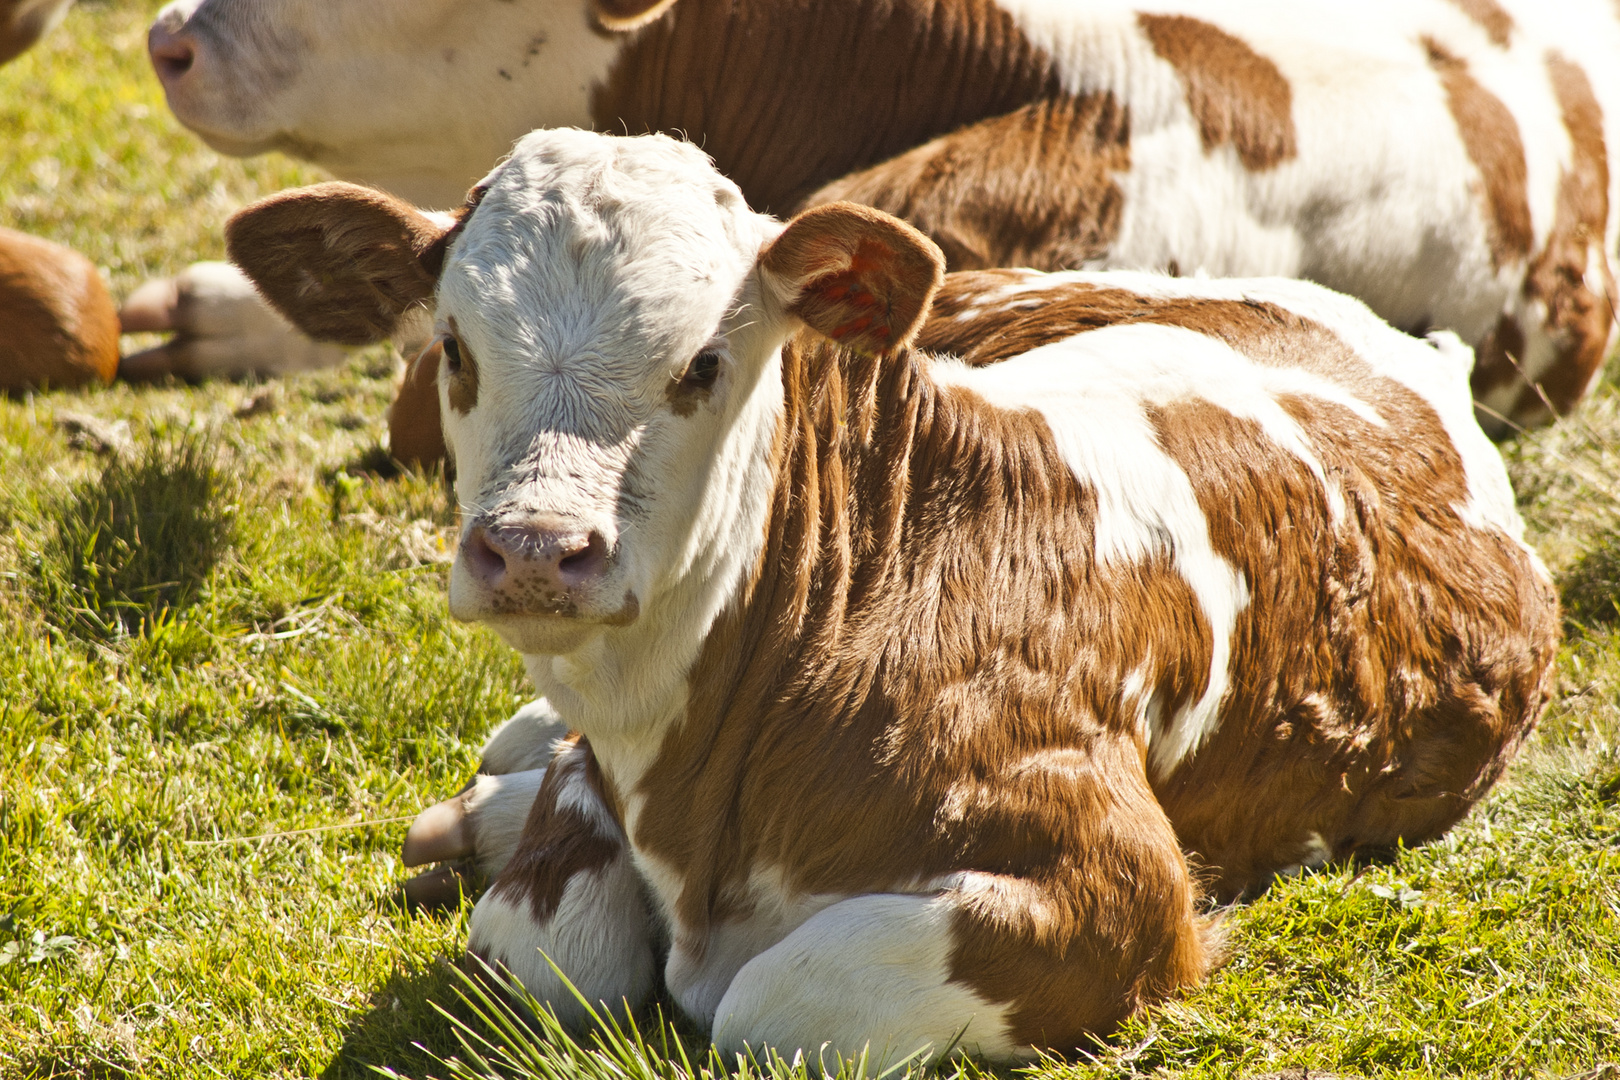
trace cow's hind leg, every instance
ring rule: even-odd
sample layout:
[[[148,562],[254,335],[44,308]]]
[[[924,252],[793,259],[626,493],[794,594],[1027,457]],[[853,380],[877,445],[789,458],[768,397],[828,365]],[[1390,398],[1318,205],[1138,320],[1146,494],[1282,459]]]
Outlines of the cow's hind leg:
[[[1178,897],[1140,896],[1115,909],[1087,911],[1088,896],[1063,884],[972,872],[961,875],[953,888],[935,895],[867,895],[843,901],[822,911],[741,969],[717,1008],[714,1039],[725,1053],[773,1049],[789,1059],[800,1050],[829,1071],[837,1071],[834,1053],[848,1060],[863,1054],[881,1069],[915,1053],[931,1059],[950,1052],[1004,1062],[1030,1058],[1037,1048],[1069,1049],[1106,1033],[1143,1003],[1198,981],[1205,970],[1204,925],[1193,915],[1184,877]]]
[[[654,977],[652,925],[642,885],[633,867],[625,836],[594,781],[589,746],[582,740],[562,751],[546,771],[515,852],[494,884],[473,909],[468,950],[487,963],[510,972],[540,1002],[550,1005],[565,1024],[578,1027],[586,1018],[585,1009],[553,969],[553,963],[594,1008],[620,1011],[638,1006],[652,988]]]

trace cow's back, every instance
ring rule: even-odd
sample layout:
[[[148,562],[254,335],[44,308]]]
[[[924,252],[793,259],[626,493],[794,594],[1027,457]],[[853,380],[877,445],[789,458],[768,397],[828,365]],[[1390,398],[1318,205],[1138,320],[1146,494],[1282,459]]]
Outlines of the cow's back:
[[[1198,608],[1195,631],[1146,637],[1135,655],[1100,641],[1120,709],[1139,727],[1154,788],[1188,849],[1215,870],[1217,891],[1228,895],[1261,886],[1278,869],[1441,834],[1488,788],[1543,707],[1557,634],[1556,601],[1545,572],[1521,540],[1522,529],[1500,459],[1471,418],[1467,350],[1446,334],[1426,343],[1391,330],[1358,303],[1307,284],[1275,281],[1200,282],[1151,276],[996,272],[949,277],[921,344],[963,360],[935,365],[940,380],[1043,415],[1072,470],[1099,507],[1091,560],[1103,571],[1169,561],[1184,579]]]

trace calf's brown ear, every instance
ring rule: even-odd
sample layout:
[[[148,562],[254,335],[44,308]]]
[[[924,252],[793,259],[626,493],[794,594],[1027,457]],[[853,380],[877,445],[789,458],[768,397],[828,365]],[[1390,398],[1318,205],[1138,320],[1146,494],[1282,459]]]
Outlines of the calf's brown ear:
[[[654,21],[674,4],[676,0],[591,0],[592,15],[600,26],[609,31],[629,31]]]
[[[844,345],[867,352],[890,351],[909,344],[922,326],[934,294],[943,280],[945,260],[938,246],[911,226],[883,212],[857,204],[840,202],[816,207],[796,216],[761,255],[761,266],[779,292],[787,310],[815,330]]]
[[[375,190],[339,181],[280,192],[237,213],[226,224],[229,257],[247,274],[274,307],[311,338],[349,345],[369,344],[389,337],[408,308],[433,296],[450,229],[404,201]]]

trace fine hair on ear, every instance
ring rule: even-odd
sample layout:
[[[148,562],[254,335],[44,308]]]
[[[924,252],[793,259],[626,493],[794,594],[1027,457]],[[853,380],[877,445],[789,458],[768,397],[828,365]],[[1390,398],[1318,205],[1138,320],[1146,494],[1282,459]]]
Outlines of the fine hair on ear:
[[[913,227],[883,212],[854,203],[831,203],[808,210],[791,220],[781,234],[764,250],[759,264],[788,312],[839,344],[865,352],[893,351],[909,345],[921,328],[935,293],[943,281],[945,262],[939,247]]]
[[[454,223],[436,220],[402,199],[354,184],[331,182],[279,193],[236,213],[225,226],[229,257],[248,275],[271,304],[301,330],[315,339],[350,345],[369,344],[391,336],[407,309],[432,298]]]

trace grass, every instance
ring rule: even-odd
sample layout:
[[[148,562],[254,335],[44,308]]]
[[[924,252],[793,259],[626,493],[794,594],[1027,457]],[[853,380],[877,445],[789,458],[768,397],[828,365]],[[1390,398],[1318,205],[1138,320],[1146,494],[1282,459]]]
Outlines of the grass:
[[[486,729],[527,695],[517,658],[485,632],[452,622],[445,611],[443,550],[454,521],[439,477],[391,474],[379,444],[396,361],[369,349],[342,368],[266,385],[122,387],[0,401],[0,941],[0,1077],[370,1076],[374,1065],[411,1077],[678,1078],[739,1071],[711,1056],[695,1031],[639,1017],[640,1031],[586,1039],[524,1035],[445,964],[464,943],[466,910],[442,918],[410,914],[395,903],[404,820],[464,781]],[[1378,1076],[1599,1076],[1620,1052],[1620,402],[1611,381],[1575,420],[1504,447],[1537,546],[1562,583],[1571,612],[1557,704],[1503,785],[1448,838],[1362,872],[1338,868],[1288,881],[1229,915],[1232,959],[1201,992],[1136,1020],[1091,1058],[1036,1066],[1041,1079],[1260,1075],[1296,1068]],[[256,195],[320,176],[288,159],[221,160],[170,119],[139,48],[155,2],[80,3],[58,34],[0,73],[0,221],[77,247],[106,269],[115,295],[199,257],[219,257],[224,216]],[[99,455],[57,423],[71,412],[130,427],[131,447]],[[804,1066],[772,1060],[742,1067],[743,1074],[804,1075]],[[848,1076],[877,1076],[875,1064],[852,1063]]]

